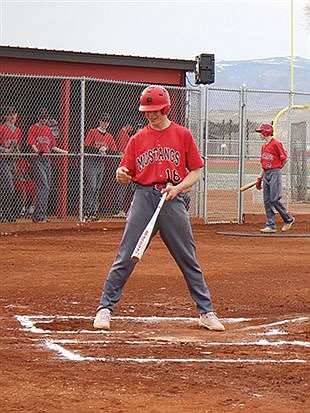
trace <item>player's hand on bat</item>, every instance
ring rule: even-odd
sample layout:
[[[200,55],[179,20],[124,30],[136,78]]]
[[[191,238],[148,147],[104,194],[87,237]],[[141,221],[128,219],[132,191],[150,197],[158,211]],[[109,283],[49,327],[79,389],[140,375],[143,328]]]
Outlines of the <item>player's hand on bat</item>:
[[[122,166],[118,168],[116,172],[116,178],[117,182],[123,185],[127,185],[131,182],[132,178],[129,174],[129,170],[126,167]]]
[[[191,170],[181,183],[178,184],[174,186],[170,183],[167,184],[166,188],[163,189],[162,192],[163,193],[167,192],[168,194],[166,198],[166,201],[173,200],[176,196],[182,192],[186,192],[187,191],[195,184],[199,181],[201,172],[200,173],[200,168],[198,168],[194,170]]]
[[[174,186],[170,183],[168,183],[166,187],[162,189],[161,193],[167,193],[166,201],[168,201],[174,199],[179,193],[179,191],[176,186]]]
[[[256,183],[256,188],[259,190],[263,189],[262,188],[262,177],[258,177]]]

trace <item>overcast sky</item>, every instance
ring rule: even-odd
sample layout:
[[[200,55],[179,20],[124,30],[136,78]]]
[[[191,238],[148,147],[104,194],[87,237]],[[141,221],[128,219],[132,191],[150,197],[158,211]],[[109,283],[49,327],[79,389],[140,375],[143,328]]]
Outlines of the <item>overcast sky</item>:
[[[291,30],[291,0],[247,0],[161,1],[129,1],[107,0],[91,1],[5,0],[0,0],[1,24],[1,45],[15,46],[139,56],[172,58],[193,60],[199,53],[214,53],[217,60],[237,60],[281,56],[290,56],[292,51],[290,40],[293,32],[294,46],[293,55],[310,59],[310,23],[305,14],[305,6],[310,0],[293,0],[294,31]]]

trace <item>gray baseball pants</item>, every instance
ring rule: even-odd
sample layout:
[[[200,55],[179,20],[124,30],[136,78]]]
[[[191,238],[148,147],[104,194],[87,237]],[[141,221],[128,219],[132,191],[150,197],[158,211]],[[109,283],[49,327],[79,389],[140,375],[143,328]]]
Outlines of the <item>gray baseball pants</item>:
[[[101,186],[103,181],[104,173],[104,160],[100,159],[89,156],[85,159],[84,172],[84,183],[85,187],[84,194],[84,211],[85,215],[91,216],[95,216],[97,211],[98,204]]]
[[[282,180],[281,169],[275,168],[276,169],[265,170],[263,178],[263,193],[264,205],[266,213],[266,225],[274,229],[276,228],[275,219],[275,209],[279,213],[282,219],[286,223],[292,222],[293,218],[288,212],[283,204],[280,200],[282,196]]]
[[[181,194],[171,201],[168,201],[164,204],[159,216],[153,232],[152,237],[158,232],[180,269],[183,275],[191,296],[196,305],[197,309],[199,313],[205,313],[213,311],[210,293],[197,260],[196,255],[196,248],[192,233],[188,212],[186,206],[186,196]],[[107,308],[112,311],[119,300],[124,286],[135,267],[135,262],[130,258],[140,236],[155,210],[161,197],[160,191],[151,186],[143,186],[137,185],[131,206],[128,214],[124,231],[117,256],[109,272],[103,288],[103,291],[98,309]]]
[[[15,170],[15,161],[12,159],[0,159],[0,187],[1,195],[0,193],[1,200],[0,209],[2,213],[2,218],[6,219],[10,219],[16,216],[16,211],[13,210],[17,207],[14,204],[15,199],[14,194],[15,196],[15,190],[13,181]]]
[[[36,193],[36,199],[35,210],[33,216],[34,220],[40,221],[45,220],[47,216],[48,203],[49,197],[50,188],[51,170],[51,159],[46,155],[41,156],[36,156],[33,160],[33,178],[35,183]]]

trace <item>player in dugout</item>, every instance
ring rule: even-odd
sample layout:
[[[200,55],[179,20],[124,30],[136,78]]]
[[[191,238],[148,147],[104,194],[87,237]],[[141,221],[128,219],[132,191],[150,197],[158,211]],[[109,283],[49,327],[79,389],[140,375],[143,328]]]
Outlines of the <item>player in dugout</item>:
[[[105,281],[102,294],[93,326],[98,329],[109,330],[111,315],[120,298],[124,287],[134,268],[136,263],[131,257],[139,238],[155,211],[163,193],[167,192],[166,200],[159,215],[152,233],[152,237],[159,231],[161,237],[180,269],[199,314],[199,324],[207,329],[217,331],[222,331],[226,329],[214,312],[210,293],[201,269],[197,261],[195,243],[189,218],[187,198],[189,189],[199,181],[201,172],[204,162],[200,155],[194,139],[190,131],[186,128],[168,119],[171,105],[169,93],[163,86],[149,86],[141,93],[139,111],[143,113],[148,122],[147,126],[131,137],[116,173],[116,181],[124,186],[134,182],[136,187],[131,205],[127,215],[126,223],[119,250]]]
[[[4,113],[5,123],[0,125],[0,205],[0,220],[4,222],[15,222],[17,217],[17,202],[14,184],[14,178],[16,166],[16,156],[19,152],[22,137],[20,128],[16,127],[18,115],[17,110],[13,107],[6,108]]]

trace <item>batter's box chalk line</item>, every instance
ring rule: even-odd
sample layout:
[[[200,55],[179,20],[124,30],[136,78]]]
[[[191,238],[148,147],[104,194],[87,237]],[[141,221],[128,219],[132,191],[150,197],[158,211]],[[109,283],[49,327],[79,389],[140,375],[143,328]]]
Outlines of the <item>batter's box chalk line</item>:
[[[16,315],[15,317],[20,324],[22,330],[34,334],[32,339],[44,348],[55,353],[61,359],[74,362],[82,361],[103,362],[160,363],[245,363],[249,364],[276,363],[297,363],[302,364],[310,362],[303,357],[293,358],[238,358],[221,358],[217,357],[220,348],[233,346],[237,348],[244,347],[259,349],[266,349],[270,354],[272,348],[276,347],[278,351],[282,350],[284,355],[289,355],[288,349],[292,349],[292,352],[295,356],[299,349],[303,350],[310,347],[310,342],[294,340],[277,340],[278,336],[291,336],[288,331],[277,329],[293,325],[297,323],[302,324],[309,321],[310,317],[303,316],[285,319],[266,324],[261,324],[244,327],[243,323],[260,320],[248,318],[227,318],[222,320],[227,324],[241,325],[241,328],[234,329],[226,332],[216,333],[218,340],[214,341],[207,341],[209,332],[205,331],[206,339],[191,339],[188,335],[184,338],[169,336],[156,337],[149,334],[145,337],[137,340],[137,331],[134,332],[135,337],[131,339],[124,338],[124,334],[133,333],[126,330],[113,330],[109,331],[95,330],[67,330],[55,331],[48,329],[49,324],[56,322],[63,322],[83,320],[91,323],[93,318],[84,316],[46,315]],[[197,348],[197,352],[200,357],[193,358],[145,357],[120,357],[108,356],[102,357],[98,355],[92,356],[80,354],[81,346],[85,346],[85,352],[98,348],[98,353],[104,348],[116,346],[131,347],[147,346],[149,348],[169,345],[181,346],[184,351],[184,344]],[[150,325],[155,324],[159,325],[163,322],[193,324],[197,325],[197,318],[179,317],[146,317],[114,316],[111,320]],[[231,336],[234,331],[245,333],[242,339],[235,339]],[[101,339],[88,339],[89,335],[97,338],[100,333]],[[70,335],[78,335],[74,338],[62,338]],[[266,338],[271,336],[277,338],[271,341]],[[263,340],[256,337],[264,335]],[[79,347],[79,353],[74,347]],[[46,325],[46,329],[41,327]],[[204,357],[208,353],[208,358]]]
[[[269,233],[254,232],[236,231],[219,231],[215,233],[218,235],[227,236],[228,236],[259,237],[279,237],[284,238],[282,237],[294,238],[298,237],[305,238],[310,237],[310,233],[285,232]]]
[[[206,348],[213,349],[231,346],[239,347],[243,346],[269,349],[273,347],[285,348],[287,353],[287,348],[294,348],[295,355],[298,348],[310,348],[310,342],[291,340],[276,340],[272,341],[265,339],[247,339],[227,341],[227,333],[217,333],[219,338],[224,340],[210,341],[202,340],[198,341],[187,336],[186,340],[179,337],[146,337],[146,339],[121,339],[122,335],[130,333],[128,331],[118,330],[107,331],[97,330],[67,330],[55,331],[48,329],[49,324],[56,322],[66,322],[84,320],[91,323],[92,318],[83,316],[48,315],[15,315],[23,330],[31,333],[35,336],[33,340],[37,341],[45,348],[56,353],[58,357],[68,361],[124,362],[139,363],[250,363],[254,364],[263,363],[308,363],[306,359],[302,358],[282,359],[258,358],[253,359],[239,358],[198,357],[194,358],[118,357],[84,356],[75,351],[64,347],[70,345],[70,349],[75,345],[79,348],[83,345],[94,347],[98,345],[98,354],[102,345],[107,346],[113,346],[117,345],[124,346],[148,346],[149,349],[153,344],[165,346],[172,344],[176,346],[181,345],[184,349],[184,343],[197,346],[200,354],[213,354],[212,351],[200,351]],[[266,324],[261,324],[244,327],[242,323],[254,321],[249,318],[227,318],[223,320],[226,324],[241,324],[241,328],[236,329],[240,331],[250,331],[250,336],[262,335],[269,336],[288,335],[289,333],[275,327],[307,322],[310,318],[302,316],[282,320]],[[111,318],[115,320],[151,325],[166,322],[192,324],[197,324],[197,318],[181,317],[138,317],[120,316]],[[99,340],[87,339],[88,336],[96,334],[107,337]],[[78,338],[70,339],[60,338],[66,335],[74,335],[78,334]],[[261,333],[253,334],[252,331],[264,329]],[[47,328],[42,328],[45,324]]]

